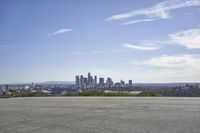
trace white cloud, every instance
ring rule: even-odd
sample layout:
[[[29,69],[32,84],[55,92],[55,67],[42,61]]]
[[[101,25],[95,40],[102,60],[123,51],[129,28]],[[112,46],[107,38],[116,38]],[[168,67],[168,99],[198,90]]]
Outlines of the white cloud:
[[[133,17],[138,16],[143,16],[145,18],[157,20],[155,19],[169,19],[170,17],[170,11],[181,8],[195,6],[200,6],[200,0],[166,0],[151,7],[137,10],[132,11],[125,13],[114,15],[106,19],[107,21],[114,20],[119,20]],[[135,20],[135,22],[139,21],[141,20]],[[144,20],[143,22],[145,22]]]
[[[125,47],[132,49],[140,50],[149,51],[159,49],[159,47],[157,47],[152,44],[146,44],[138,45],[128,44],[124,44],[124,48]]]
[[[62,29],[60,29],[52,33],[48,34],[48,36],[53,36],[59,34],[60,34],[72,31],[72,29],[64,28]]]
[[[139,23],[143,22],[147,22],[154,21],[154,19],[142,19],[138,20],[135,20],[122,23],[119,25],[127,25]]]
[[[174,55],[168,56],[170,55],[164,55],[157,57],[152,58],[147,60],[141,61],[142,64],[149,65],[156,67],[165,68],[170,68],[183,69],[187,69],[196,70],[196,69],[200,70],[200,54],[187,54],[183,55]]]
[[[183,54],[181,55],[163,55],[144,60],[135,60],[134,59],[132,63],[133,67],[140,68],[140,69],[133,71],[134,75],[137,75],[137,79],[134,80],[138,80],[142,82],[199,82],[200,76],[200,54]]]
[[[174,44],[183,46],[188,49],[200,49],[200,29],[198,26],[198,28],[183,30],[185,31],[180,31],[173,34],[169,34],[167,37],[169,38],[165,40],[144,40],[140,42],[141,45],[124,44],[124,46],[129,48],[141,50],[152,50],[159,49],[158,45],[159,46],[163,46],[163,45],[167,46],[170,45],[174,45]]]
[[[195,28],[197,29],[190,29],[185,31],[181,31],[174,34],[170,34],[169,36],[169,40],[173,43],[175,43],[179,45],[181,45],[189,49],[200,49],[200,28]]]

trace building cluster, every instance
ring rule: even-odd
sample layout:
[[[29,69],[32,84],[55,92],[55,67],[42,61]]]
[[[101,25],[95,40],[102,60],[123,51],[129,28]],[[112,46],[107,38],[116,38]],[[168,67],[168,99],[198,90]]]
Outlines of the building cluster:
[[[132,80],[129,80],[128,84],[125,84],[125,81],[122,81],[122,80],[119,82],[114,83],[112,79],[113,78],[108,77],[106,80],[102,77],[101,76],[97,82],[97,76],[95,75],[96,76],[91,76],[90,71],[87,76],[87,77],[82,76],[84,75],[78,75],[75,77],[76,85],[77,86],[81,88],[104,88],[119,87],[132,86]]]
[[[9,89],[7,84],[5,85],[0,85],[0,94],[5,94],[9,92]]]
[[[0,87],[0,94],[10,94],[10,90],[14,89],[15,90],[18,92],[28,90],[33,90],[35,87],[34,83],[30,84],[9,84],[11,85],[7,84],[1,84]]]

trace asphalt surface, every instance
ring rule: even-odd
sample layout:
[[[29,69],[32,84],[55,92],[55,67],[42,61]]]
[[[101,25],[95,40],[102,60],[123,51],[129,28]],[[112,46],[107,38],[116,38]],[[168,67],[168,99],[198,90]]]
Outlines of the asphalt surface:
[[[179,98],[157,97],[132,97],[74,97],[42,97],[38,98],[18,98],[0,99],[0,133],[200,133],[200,98]]]

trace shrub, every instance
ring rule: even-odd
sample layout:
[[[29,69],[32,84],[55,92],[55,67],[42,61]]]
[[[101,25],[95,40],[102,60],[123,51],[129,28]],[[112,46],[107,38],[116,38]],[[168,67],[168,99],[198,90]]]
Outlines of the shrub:
[[[142,91],[142,92],[136,95],[137,96],[157,96],[157,94],[152,91]]]

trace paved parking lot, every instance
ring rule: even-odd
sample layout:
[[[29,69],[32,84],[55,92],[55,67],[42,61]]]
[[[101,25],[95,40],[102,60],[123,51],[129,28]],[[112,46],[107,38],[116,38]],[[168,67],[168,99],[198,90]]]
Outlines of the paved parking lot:
[[[179,98],[157,97],[85,97],[41,97],[39,98],[18,98],[0,99],[0,133],[200,133],[200,98]]]

